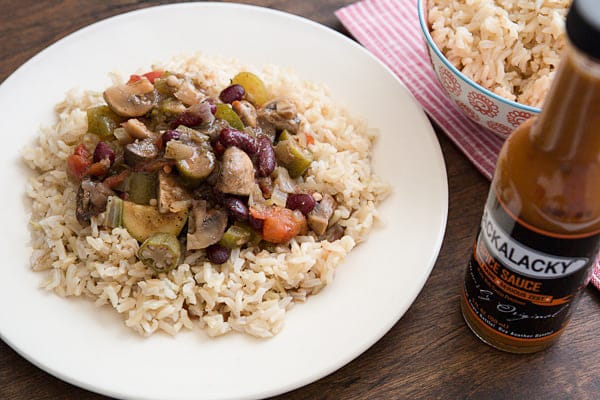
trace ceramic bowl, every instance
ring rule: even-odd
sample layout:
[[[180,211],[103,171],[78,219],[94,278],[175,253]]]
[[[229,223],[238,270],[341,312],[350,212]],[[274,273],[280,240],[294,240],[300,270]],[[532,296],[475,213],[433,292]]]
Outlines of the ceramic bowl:
[[[504,98],[483,87],[459,71],[444,55],[432,39],[427,21],[427,13],[426,0],[418,0],[418,11],[421,28],[427,44],[433,68],[438,80],[450,98],[467,117],[503,138],[507,137],[512,131],[524,121],[540,112],[539,108],[526,105]]]

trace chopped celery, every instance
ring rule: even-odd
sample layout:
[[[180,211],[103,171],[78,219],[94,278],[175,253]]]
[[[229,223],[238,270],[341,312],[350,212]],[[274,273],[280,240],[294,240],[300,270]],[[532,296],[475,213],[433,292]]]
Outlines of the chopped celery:
[[[109,196],[107,202],[104,224],[106,227],[111,228],[120,227],[122,224],[122,220],[123,200],[116,196]]]

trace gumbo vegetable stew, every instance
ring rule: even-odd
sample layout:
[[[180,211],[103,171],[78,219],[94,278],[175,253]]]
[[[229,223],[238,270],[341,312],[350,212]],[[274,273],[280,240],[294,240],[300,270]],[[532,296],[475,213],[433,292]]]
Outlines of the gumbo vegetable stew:
[[[100,138],[93,150],[80,143],[67,159],[67,173],[78,185],[76,215],[81,225],[89,223],[90,218],[103,214],[98,223],[105,228],[124,227],[140,244],[137,258],[157,272],[166,272],[176,267],[187,252],[205,250],[210,262],[221,264],[227,261],[232,249],[254,245],[268,249],[311,231],[320,239],[333,241],[343,236],[344,228],[337,224],[328,225],[337,204],[331,195],[304,188],[298,179],[304,175],[314,158],[307,145],[314,141],[311,135],[299,129],[301,121],[293,101],[285,98],[271,98],[260,78],[249,72],[238,72],[216,98],[210,97],[187,75],[154,70],[141,76],[133,74],[127,83],[108,88],[102,95],[107,104],[87,109],[88,131]]]

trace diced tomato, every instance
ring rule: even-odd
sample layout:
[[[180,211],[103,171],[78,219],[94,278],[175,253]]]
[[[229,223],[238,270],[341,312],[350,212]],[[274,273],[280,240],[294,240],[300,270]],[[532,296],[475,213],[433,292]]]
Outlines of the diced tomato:
[[[130,78],[127,83],[130,84],[130,83],[134,83],[142,79],[142,76],[135,74],[131,75],[130,74]]]
[[[129,80],[128,83],[133,83],[138,81],[145,77],[152,83],[154,83],[155,79],[160,78],[164,73],[164,71],[157,70],[155,71],[151,71],[142,75],[139,75],[135,74],[131,75]]]
[[[154,71],[152,71],[144,74],[143,76],[147,78],[150,82],[154,84],[154,81],[158,78],[162,77],[164,75],[164,71],[158,70]]]
[[[264,222],[262,232],[263,240],[273,243],[283,243],[287,242],[307,229],[306,219],[301,212],[275,206],[271,207],[251,207],[250,212],[253,218],[263,220]]]
[[[87,170],[87,174],[91,176],[95,176],[98,177],[106,175],[110,167],[110,160],[108,159],[104,159],[102,160],[94,163],[90,165],[89,166]]]
[[[146,161],[138,163],[132,170],[136,172],[141,172],[152,173],[164,168],[166,166],[175,166],[175,160],[169,159],[153,159],[155,160]]]
[[[92,156],[90,154],[85,147],[83,143],[81,144],[79,144],[75,149],[73,153],[74,155],[78,155],[87,159],[88,159]]]
[[[314,144],[315,142],[314,138],[310,133],[306,132],[305,135],[306,135],[307,143],[307,144],[311,145],[309,144]]]
[[[112,189],[124,182],[129,172],[129,170],[125,170],[123,171],[117,175],[113,175],[106,178],[103,182],[105,184],[110,188]]]
[[[91,162],[89,159],[78,154],[71,154],[67,159],[67,172],[69,176],[73,179],[77,181],[81,181],[84,176],[86,175],[88,167],[90,166]]]

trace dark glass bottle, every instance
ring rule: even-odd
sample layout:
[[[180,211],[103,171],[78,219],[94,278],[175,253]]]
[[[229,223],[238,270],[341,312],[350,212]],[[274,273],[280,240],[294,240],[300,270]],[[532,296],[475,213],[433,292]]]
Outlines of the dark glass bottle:
[[[462,313],[469,327],[483,341],[502,350],[518,353],[528,353],[542,350],[556,341],[567,325],[583,288],[588,284],[595,257],[600,247],[600,8],[595,0],[574,0],[566,21],[569,44],[540,115],[527,121],[514,131],[506,141],[500,153],[477,240],[467,269],[461,302]]]

